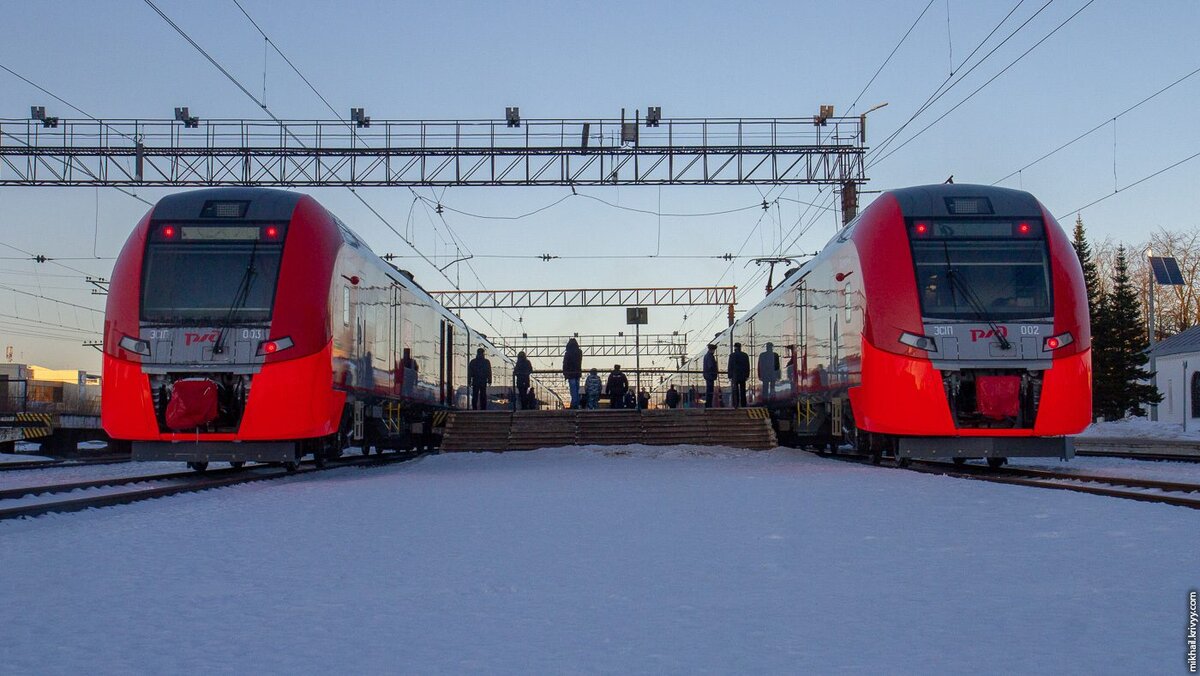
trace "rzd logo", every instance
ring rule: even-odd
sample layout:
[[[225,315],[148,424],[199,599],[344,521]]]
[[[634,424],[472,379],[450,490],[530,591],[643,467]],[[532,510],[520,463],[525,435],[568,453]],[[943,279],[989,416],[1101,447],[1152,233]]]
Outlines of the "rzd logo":
[[[219,335],[219,331],[215,330],[208,333],[197,333],[189,332],[185,333],[185,346],[189,346],[195,343],[214,343]]]
[[[972,329],[970,331],[971,342],[976,342],[981,339],[987,340],[986,339],[994,337],[998,334],[1003,337],[1007,338],[1007,327],[1001,326],[994,330]]]

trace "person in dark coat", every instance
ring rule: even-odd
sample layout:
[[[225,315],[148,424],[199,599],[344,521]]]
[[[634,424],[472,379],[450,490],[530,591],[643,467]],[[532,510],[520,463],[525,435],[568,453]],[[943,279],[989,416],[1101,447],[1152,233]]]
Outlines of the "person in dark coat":
[[[488,401],[487,389],[492,380],[492,371],[490,362],[484,355],[485,351],[482,347],[477,349],[477,356],[468,364],[468,384],[472,392],[472,410],[486,410]]]
[[[562,373],[568,384],[571,399],[570,408],[575,409],[580,407],[579,381],[582,375],[582,363],[583,353],[576,339],[572,337],[567,342],[563,358]]]
[[[764,352],[760,353],[757,366],[759,379],[761,383],[761,400],[766,401],[774,397],[776,382],[781,378],[781,368],[779,355],[775,353],[773,343],[767,341]]]
[[[610,398],[610,408],[615,409],[623,408],[624,404],[624,397],[629,388],[627,376],[622,372],[619,363],[609,375],[605,390],[606,395]]]
[[[524,351],[519,351],[513,370],[513,374],[517,395],[518,408],[524,409],[531,408],[530,396],[529,395],[531,376],[533,368]]]
[[[706,383],[706,391],[705,408],[712,408],[714,401],[714,386],[719,374],[716,357],[716,344],[708,344],[703,363],[703,377]]]
[[[639,410],[645,410],[649,408],[650,398],[649,393],[645,389],[641,389],[637,396],[637,406]]]
[[[677,408],[680,402],[680,394],[676,389],[674,385],[671,385],[665,395],[665,403],[669,409],[673,409]]]
[[[749,356],[742,349],[741,343],[734,343],[734,350],[729,357],[727,365],[727,372],[731,385],[731,396],[732,404],[735,408],[746,406],[746,383],[750,374],[750,365]]]
[[[637,403],[637,399],[632,389],[626,391],[622,403],[622,407],[628,409],[635,409]]]

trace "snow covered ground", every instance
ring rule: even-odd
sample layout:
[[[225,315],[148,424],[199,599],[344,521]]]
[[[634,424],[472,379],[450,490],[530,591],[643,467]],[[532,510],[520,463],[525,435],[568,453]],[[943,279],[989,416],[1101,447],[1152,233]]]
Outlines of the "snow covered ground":
[[[1133,417],[1120,420],[1094,423],[1077,436],[1085,438],[1101,438],[1105,439],[1122,438],[1145,440],[1191,441],[1200,442],[1200,431],[1185,432],[1181,424],[1152,421],[1144,417]]]
[[[553,449],[525,453],[440,455],[384,468],[342,470],[80,513],[0,523],[0,616],[4,673],[251,672],[699,673],[912,672],[1172,673],[1182,667],[1188,591],[1200,582],[1195,555],[1200,514],[1192,510],[1063,492],[966,481],[828,460],[786,448],[762,453],[707,448],[626,446]]]

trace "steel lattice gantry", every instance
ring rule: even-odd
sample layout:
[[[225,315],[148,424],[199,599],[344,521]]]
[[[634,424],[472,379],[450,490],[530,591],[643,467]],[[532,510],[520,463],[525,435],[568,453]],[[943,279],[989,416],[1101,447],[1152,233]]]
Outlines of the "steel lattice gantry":
[[[614,357],[642,355],[648,357],[661,356],[679,358],[687,355],[686,336],[675,334],[642,334],[639,339],[631,334],[605,334],[575,336],[585,357]],[[511,356],[515,356],[518,351],[524,351],[529,358],[560,358],[563,354],[565,345],[572,336],[514,336],[495,339],[496,345]]]
[[[736,305],[736,286],[721,287],[691,287],[622,289],[530,290],[454,290],[429,292],[437,301],[449,309],[512,309],[566,307],[694,306],[715,305]]]
[[[828,184],[854,187],[865,181],[862,126],[860,117],[803,118],[663,119],[655,126],[609,119],[520,120],[519,126],[508,126],[504,120],[446,121],[368,121],[369,127],[345,121],[203,120],[28,120],[0,119],[0,185],[149,186],[447,186],[743,184]]]

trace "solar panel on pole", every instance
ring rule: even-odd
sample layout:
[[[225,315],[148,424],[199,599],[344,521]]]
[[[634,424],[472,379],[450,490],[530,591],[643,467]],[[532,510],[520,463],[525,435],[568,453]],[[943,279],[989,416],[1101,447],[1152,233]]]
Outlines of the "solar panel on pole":
[[[1177,260],[1173,257],[1160,257],[1150,256],[1149,261],[1154,274],[1156,283],[1163,285],[1185,285],[1185,281],[1178,265]]]

